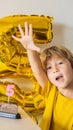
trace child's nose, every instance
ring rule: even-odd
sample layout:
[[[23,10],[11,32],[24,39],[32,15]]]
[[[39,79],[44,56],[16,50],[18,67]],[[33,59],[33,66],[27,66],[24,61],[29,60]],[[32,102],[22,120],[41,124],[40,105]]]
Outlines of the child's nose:
[[[53,69],[53,73],[59,72],[58,71],[58,70],[57,66],[54,66]]]

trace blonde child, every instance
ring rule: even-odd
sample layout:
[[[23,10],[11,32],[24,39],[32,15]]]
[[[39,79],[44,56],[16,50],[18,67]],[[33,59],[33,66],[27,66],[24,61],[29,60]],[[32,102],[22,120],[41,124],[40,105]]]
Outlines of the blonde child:
[[[33,38],[32,26],[30,23],[29,28],[27,22],[25,22],[25,34],[23,31],[20,25],[18,26],[20,31],[21,37],[22,38],[18,38],[14,36],[12,36],[15,40],[19,41],[27,51],[28,56],[32,70],[43,91],[44,96],[46,100],[46,104],[44,113],[41,121],[40,126],[42,130],[72,130],[73,128],[73,55],[69,50],[64,47],[61,47],[53,46],[46,49],[45,49],[44,53],[46,54],[46,58],[44,66],[45,66],[46,70],[47,71],[44,71],[39,55],[42,51],[41,48],[37,47],[34,43]]]

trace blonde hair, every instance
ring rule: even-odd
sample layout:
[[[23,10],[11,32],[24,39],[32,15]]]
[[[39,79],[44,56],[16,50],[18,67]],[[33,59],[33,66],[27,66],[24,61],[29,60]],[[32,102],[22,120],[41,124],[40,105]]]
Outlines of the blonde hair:
[[[47,48],[46,48],[43,53],[46,54],[46,57],[43,63],[43,66],[45,69],[46,65],[46,60],[52,58],[52,56],[56,56],[55,55],[66,58],[71,64],[71,65],[73,69],[73,53],[69,50],[63,46],[52,46]]]

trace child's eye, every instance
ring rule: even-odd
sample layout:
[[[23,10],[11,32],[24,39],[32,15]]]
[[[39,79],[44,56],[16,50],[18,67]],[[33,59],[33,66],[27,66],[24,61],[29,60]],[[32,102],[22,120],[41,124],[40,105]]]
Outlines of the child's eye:
[[[48,68],[47,66],[47,70],[49,70],[53,67],[50,66]]]
[[[60,65],[63,64],[62,60],[61,62],[57,63]]]

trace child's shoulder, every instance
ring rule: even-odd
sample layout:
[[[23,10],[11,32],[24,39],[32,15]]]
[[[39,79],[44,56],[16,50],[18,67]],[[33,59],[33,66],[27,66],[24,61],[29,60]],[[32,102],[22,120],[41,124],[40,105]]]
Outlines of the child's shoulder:
[[[56,92],[57,90],[56,86],[54,85],[48,80],[45,85],[43,91],[43,95],[46,97],[48,97],[49,94],[53,92]]]

